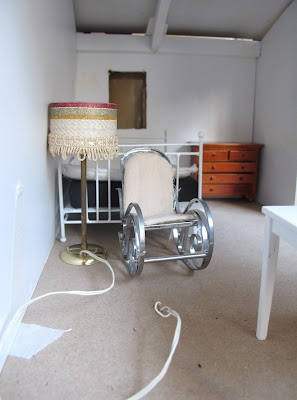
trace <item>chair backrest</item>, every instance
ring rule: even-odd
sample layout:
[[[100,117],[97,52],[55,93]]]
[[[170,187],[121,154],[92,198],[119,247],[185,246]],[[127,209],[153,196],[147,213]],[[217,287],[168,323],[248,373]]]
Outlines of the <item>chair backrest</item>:
[[[174,214],[174,196],[173,173],[172,165],[166,155],[159,150],[144,148],[140,148],[131,150],[124,155],[121,162],[122,168],[123,205],[124,213],[131,202],[138,203],[141,209],[144,219],[154,216],[169,215]]]

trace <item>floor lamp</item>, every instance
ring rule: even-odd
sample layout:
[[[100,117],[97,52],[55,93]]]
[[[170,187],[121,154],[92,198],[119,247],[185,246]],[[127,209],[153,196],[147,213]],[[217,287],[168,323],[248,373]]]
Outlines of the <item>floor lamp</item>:
[[[72,265],[89,265],[98,262],[86,254],[81,254],[81,250],[87,250],[102,258],[106,258],[106,250],[100,246],[87,243],[87,189],[86,168],[87,158],[94,161],[112,159],[118,155],[117,116],[117,105],[110,103],[98,103],[73,102],[69,103],[51,103],[49,108],[50,118],[50,131],[48,137],[48,151],[52,156],[61,155],[63,159],[70,155],[76,155],[81,162],[81,230],[82,240],[81,244],[73,245],[68,247],[61,254],[62,261]]]

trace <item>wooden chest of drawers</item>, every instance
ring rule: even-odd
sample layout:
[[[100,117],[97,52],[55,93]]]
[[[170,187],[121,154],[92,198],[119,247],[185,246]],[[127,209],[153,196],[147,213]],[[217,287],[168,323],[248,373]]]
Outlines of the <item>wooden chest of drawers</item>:
[[[202,194],[204,197],[245,196],[252,202],[256,193],[258,170],[259,152],[263,145],[259,144],[220,143],[210,143],[203,146],[203,171]],[[195,161],[198,167],[198,161],[199,157],[196,157]],[[197,151],[197,147],[193,148]]]

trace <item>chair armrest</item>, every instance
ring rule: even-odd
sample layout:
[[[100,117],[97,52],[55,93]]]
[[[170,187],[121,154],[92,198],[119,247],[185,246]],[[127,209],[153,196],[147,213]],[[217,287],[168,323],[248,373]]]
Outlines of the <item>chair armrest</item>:
[[[132,223],[134,226],[135,234],[135,238],[137,237],[139,241],[139,248],[142,253],[145,249],[145,231],[143,215],[139,205],[136,203],[130,203],[125,213],[122,222],[123,220],[123,225],[128,225]],[[135,213],[131,212],[134,209]]]
[[[118,192],[119,199],[120,215],[120,219],[122,220],[124,216],[123,203],[123,192],[121,188],[116,188],[116,189]]]
[[[195,198],[190,201],[188,205],[184,211],[184,215],[185,214],[190,212],[191,213],[195,212],[196,214],[200,216],[200,217],[204,223],[208,231],[210,244],[213,245],[214,241],[214,230],[213,219],[209,208],[205,201],[199,198]],[[196,202],[202,206],[202,210],[196,209],[191,210],[192,207]]]
[[[194,204],[200,204],[204,207],[205,202],[202,200],[198,198],[194,198],[191,200],[190,201],[187,206],[183,212],[185,214],[191,209]]]
[[[128,215],[128,213],[129,215],[134,208],[135,212],[140,224],[144,225],[143,216],[140,208],[138,204],[136,203],[130,203],[125,213],[124,214],[123,205],[123,192],[121,188],[116,188],[116,189],[118,192],[119,198],[120,214],[120,218],[123,222],[123,219]]]
[[[134,208],[137,217],[139,221],[139,224],[144,225],[144,222],[142,212],[139,205],[136,203],[130,203],[129,206],[128,206],[123,218],[124,218],[131,213],[131,212]]]
[[[175,191],[174,196],[174,208],[177,214],[178,213],[179,215],[180,211],[180,207],[177,193]]]

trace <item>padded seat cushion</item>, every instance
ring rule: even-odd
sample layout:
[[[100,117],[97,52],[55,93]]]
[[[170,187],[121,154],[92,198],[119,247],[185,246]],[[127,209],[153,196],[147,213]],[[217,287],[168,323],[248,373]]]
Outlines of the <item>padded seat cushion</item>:
[[[194,220],[196,219],[196,216],[192,214],[172,214],[170,215],[162,215],[151,217],[143,220],[146,227],[147,226],[162,224],[166,223],[183,222]]]

